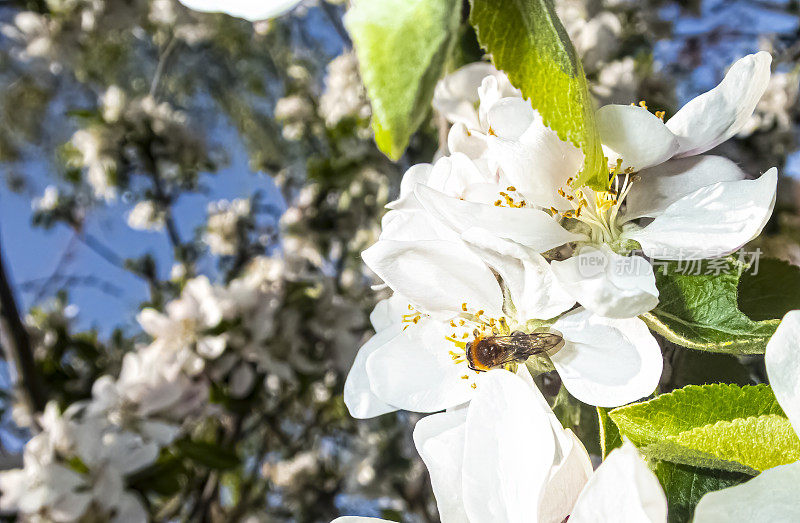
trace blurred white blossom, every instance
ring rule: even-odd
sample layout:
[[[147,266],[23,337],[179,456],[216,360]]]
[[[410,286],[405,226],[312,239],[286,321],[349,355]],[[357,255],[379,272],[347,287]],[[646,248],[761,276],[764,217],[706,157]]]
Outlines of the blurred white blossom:
[[[137,203],[132,210],[128,213],[127,220],[128,225],[133,229],[142,230],[159,231],[163,229],[165,216],[164,211],[158,208],[157,204],[151,200],[144,200]]]
[[[339,55],[328,64],[324,91],[319,101],[319,111],[328,126],[334,126],[343,119],[349,117],[365,120],[371,116],[371,110],[364,87],[360,78],[357,61],[354,53],[350,52]]]
[[[205,233],[203,239],[208,246],[211,253],[216,255],[229,256],[235,254],[239,246],[240,241],[239,232],[239,225],[241,220],[249,216],[251,210],[249,199],[236,199],[231,201],[225,200],[209,203],[208,208],[208,219]]]

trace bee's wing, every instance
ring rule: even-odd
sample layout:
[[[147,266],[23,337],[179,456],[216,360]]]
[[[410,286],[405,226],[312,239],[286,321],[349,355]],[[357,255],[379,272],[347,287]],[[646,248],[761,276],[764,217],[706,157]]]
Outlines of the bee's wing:
[[[550,332],[543,332],[541,333],[526,334],[531,350],[534,350],[533,354],[546,353],[553,355],[564,346],[564,337],[558,333]]]
[[[498,347],[502,349],[502,361],[495,362],[499,365],[527,359],[533,355],[547,353],[554,353],[562,347],[564,340],[560,335],[552,333],[534,333],[530,334],[518,333],[507,336],[497,336],[492,340]]]

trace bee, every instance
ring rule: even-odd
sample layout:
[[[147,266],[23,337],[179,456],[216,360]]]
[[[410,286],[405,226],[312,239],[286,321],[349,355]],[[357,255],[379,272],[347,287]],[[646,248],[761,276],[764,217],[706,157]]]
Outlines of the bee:
[[[533,333],[529,334],[517,331],[508,335],[476,336],[474,340],[466,345],[467,362],[470,369],[477,371],[487,371],[491,369],[508,363],[524,361],[534,355],[547,353],[553,355],[564,346],[564,339],[560,334],[545,332]]]

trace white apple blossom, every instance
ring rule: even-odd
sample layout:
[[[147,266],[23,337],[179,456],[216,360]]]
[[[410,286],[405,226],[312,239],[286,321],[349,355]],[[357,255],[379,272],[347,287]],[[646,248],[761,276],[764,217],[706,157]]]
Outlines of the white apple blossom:
[[[79,154],[77,161],[78,165],[86,169],[86,179],[93,190],[95,198],[101,198],[111,202],[116,198],[117,190],[113,185],[111,179],[117,167],[116,161],[105,151],[104,140],[99,129],[91,128],[76,130],[71,139],[71,144]]]
[[[147,521],[146,511],[138,495],[125,487],[125,476],[141,469],[154,462],[158,455],[158,445],[143,440],[140,435],[125,431],[101,418],[85,415],[82,404],[75,404],[60,415],[54,403],[49,403],[40,419],[43,431],[30,440],[25,446],[23,468],[0,473],[0,508],[19,512],[27,518],[46,521],[67,522],[80,521],[86,514],[117,523],[137,523]]]
[[[124,111],[127,98],[125,91],[117,85],[113,85],[108,87],[101,97],[101,113],[104,120],[109,123],[114,123],[118,121]]]
[[[434,109],[447,119],[452,124],[461,124],[469,128],[480,128],[481,124],[485,119],[485,114],[479,113],[479,89],[484,79],[490,76],[496,79],[497,97],[521,96],[520,92],[512,86],[505,73],[498,71],[492,64],[485,62],[476,62],[462,67],[440,80],[435,87],[432,103]]]
[[[465,347],[478,335],[523,333],[548,326],[564,335],[565,345],[549,357],[569,391],[577,398],[592,405],[617,406],[651,394],[662,372],[661,351],[644,323],[636,318],[618,320],[598,317],[579,307],[552,322],[545,321],[571,308],[575,301],[563,291],[545,260],[536,252],[520,249],[511,256],[498,256],[488,251],[479,256],[474,248],[456,238],[454,233],[428,217],[424,211],[392,212],[385,217],[383,234],[393,239],[382,239],[361,254],[369,267],[395,292],[392,297],[379,303],[370,317],[377,334],[359,350],[345,385],[345,402],[354,418],[372,417],[397,409],[431,413],[467,402],[474,392],[479,372],[469,369]]]
[[[737,135],[742,136],[748,136],[761,129],[768,130],[773,127],[783,131],[790,130],[793,124],[791,112],[797,102],[800,89],[800,71],[793,70],[786,72],[777,72],[772,75],[764,94],[758,103],[753,114]]]
[[[297,94],[293,94],[279,99],[276,103],[274,111],[275,119],[281,122],[282,126],[282,134],[285,139],[292,141],[296,141],[300,139],[305,131],[308,123],[314,114],[314,109],[310,102],[303,96]]]
[[[202,12],[218,12],[245,19],[251,22],[273,18],[281,15],[289,11],[301,2],[298,0],[234,0],[230,1],[210,0],[179,0],[183,5],[191,9]]]
[[[605,106],[596,113],[603,142],[621,156],[609,191],[598,193],[586,188],[573,191],[570,186],[582,165],[582,153],[545,126],[540,115],[521,96],[503,97],[495,75],[485,78],[478,93],[481,99],[479,127],[453,126],[448,141],[452,155],[450,169],[412,169],[404,176],[400,200],[389,206],[401,210],[422,207],[466,240],[502,252],[521,245],[541,253],[553,248],[551,240],[557,237],[575,247],[566,261],[553,256],[553,269],[570,295],[593,313],[613,318],[629,318],[648,311],[658,303],[653,270],[643,257],[627,255],[636,241],[648,257],[668,260],[722,256],[733,252],[760,233],[772,213],[777,183],[777,171],[773,168],[756,180],[746,180],[743,172],[729,160],[715,156],[688,157],[715,146],[736,133],[750,115],[768,80],[770,57],[765,52],[740,59],[717,88],[694,99],[666,123],[640,106]],[[560,236],[553,232],[553,215],[565,229]],[[638,218],[654,218],[649,224],[632,223]],[[472,159],[472,163],[457,158],[459,152]]]
[[[759,521],[787,522],[800,520],[800,505],[798,501],[798,486],[800,482],[800,461],[764,470],[754,478],[742,484],[706,494],[700,501],[695,510],[694,523],[731,523]],[[769,382],[777,400],[787,416],[796,433],[800,434],[800,361],[800,311],[796,310],[786,314],[766,347],[765,362]]]
[[[58,206],[59,196],[59,191],[57,187],[53,185],[48,185],[45,189],[41,197],[32,200],[31,208],[35,211],[52,211]]]
[[[144,331],[154,338],[153,345],[159,350],[174,354],[178,364],[191,375],[195,375],[202,371],[205,365],[205,359],[214,359],[220,356],[226,348],[228,337],[224,334],[211,334],[207,333],[223,320],[224,308],[220,291],[212,285],[204,275],[187,282],[179,298],[168,303],[163,313],[151,308],[146,308],[141,311],[137,318]]]
[[[560,523],[568,516],[570,522],[615,521],[635,523],[666,523],[667,503],[659,482],[630,443],[612,451],[594,473],[587,451],[571,431],[563,429],[525,369],[516,376],[504,370],[492,370],[481,376],[477,392],[469,405],[429,416],[419,421],[414,430],[414,442],[428,468],[441,520],[446,523],[531,522]],[[350,516],[334,520],[339,523],[366,521],[371,519]]]
[[[186,416],[196,411],[208,400],[208,388],[204,382],[191,379],[176,362],[172,355],[156,346],[146,346],[125,355],[119,376],[115,379],[108,375],[97,378],[92,387],[93,397],[85,409],[89,416],[107,418],[112,423],[129,431],[140,434],[146,441],[153,441],[161,446],[169,444],[177,435]]]
[[[344,118],[349,117],[365,120],[371,116],[371,110],[364,87],[360,78],[356,56],[354,52],[347,52],[336,57],[328,64],[324,91],[319,100],[319,111],[328,126],[334,126]]]
[[[158,231],[162,230],[164,226],[164,221],[165,215],[164,211],[159,209],[155,202],[148,200],[144,200],[137,203],[132,210],[128,213],[127,222],[130,227],[137,230]]]
[[[208,204],[208,217],[206,230],[203,239],[212,254],[227,256],[235,254],[239,246],[240,240],[239,236],[240,222],[250,214],[250,201],[246,199],[235,199],[231,201],[222,200]]]
[[[146,368],[162,367],[168,392],[178,394],[175,381],[180,368],[190,376],[196,376],[203,371],[214,381],[227,380],[232,396],[241,397],[251,392],[258,371],[274,370],[279,365],[265,348],[265,344],[275,331],[275,316],[279,309],[283,289],[282,280],[284,265],[281,259],[262,257],[256,257],[244,268],[240,277],[233,280],[226,286],[211,284],[206,276],[201,276],[188,280],[179,298],[167,303],[164,314],[152,308],[143,309],[138,318],[144,330],[154,338],[148,349],[140,350],[140,356],[131,362],[131,378],[125,380],[137,383],[139,372],[148,375]],[[154,377],[152,385],[161,381]]]

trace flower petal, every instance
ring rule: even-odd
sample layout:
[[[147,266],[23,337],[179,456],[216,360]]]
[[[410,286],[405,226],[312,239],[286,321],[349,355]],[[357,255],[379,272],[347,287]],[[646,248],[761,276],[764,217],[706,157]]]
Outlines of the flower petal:
[[[402,330],[402,324],[396,323],[391,326],[379,331],[362,346],[357,353],[344,385],[343,395],[344,401],[352,417],[359,419],[372,418],[393,411],[398,410],[381,400],[372,390],[366,366],[367,360],[374,352],[401,334]]]
[[[493,269],[498,273],[511,296],[516,318],[521,322],[531,319],[547,319],[552,318],[569,309],[575,304],[575,300],[566,292],[553,272],[550,264],[538,253],[513,242],[492,237],[479,230],[469,229],[461,235],[465,241],[474,246],[475,252]]]
[[[652,217],[660,215],[669,205],[699,189],[720,182],[737,181],[746,179],[745,173],[733,162],[720,156],[708,155],[670,160],[660,165],[639,172],[640,179],[633,184],[625,201],[624,219],[629,220],[647,216]]]
[[[573,209],[568,201],[559,194],[558,189],[569,190],[567,183],[568,178],[576,176],[583,162],[583,154],[573,144],[560,140],[556,133],[544,125],[541,116],[532,110],[529,102],[519,98],[502,100],[489,111],[489,118],[495,132],[494,136],[489,135],[487,139],[490,152],[505,176],[505,180],[527,199],[539,207],[546,208],[554,207],[564,210]],[[516,126],[504,126],[499,123],[512,118],[504,113],[516,114],[518,122]],[[503,118],[498,117],[497,112],[501,112]]]
[[[642,229],[624,233],[625,237],[639,241],[646,256],[668,260],[718,257],[732,253],[759,234],[771,216],[775,201],[777,182],[777,169],[772,168],[756,180],[721,182],[702,188],[680,199],[668,207],[648,225]]]
[[[597,316],[584,309],[576,309],[558,319],[552,327],[563,334],[566,342],[563,348],[555,354],[551,358],[565,386],[572,395],[584,403],[605,407],[613,407],[629,403],[652,393],[658,384],[663,368],[661,351],[655,339],[643,321],[637,318],[625,319],[610,319]]]
[[[402,176],[400,188],[400,195],[398,199],[386,205],[388,209],[399,209],[409,207],[408,202],[409,198],[413,199],[413,190],[418,183],[427,183],[431,175],[433,167],[431,164],[424,163],[422,164],[416,164],[409,168]]]
[[[555,444],[547,413],[536,398],[533,390],[522,380],[508,371],[494,370],[482,375],[475,395],[468,408],[464,452],[465,456],[463,474],[464,502],[470,522],[489,522],[500,521],[514,523],[531,521],[532,514],[537,514],[539,501],[554,458]]]
[[[366,368],[371,390],[384,402],[400,409],[416,412],[434,412],[459,405],[469,401],[474,391],[471,386],[475,382],[462,376],[474,377],[475,373],[469,370],[465,361],[455,364],[450,353],[455,346],[445,338],[451,333],[446,324],[432,319],[424,319],[384,344],[367,357]]]
[[[276,17],[281,15],[292,9],[301,0],[225,0],[224,2],[217,0],[179,0],[183,5],[196,11],[205,12],[221,12],[236,17],[242,18],[252,22]]]
[[[548,479],[538,512],[538,521],[542,523],[562,523],[571,512],[584,486],[592,475],[593,469],[590,458],[583,444],[571,430],[565,430],[559,425],[558,429],[568,435],[566,439],[568,446],[562,450],[562,458],[554,466]]]
[[[787,313],[782,320],[774,334],[767,344],[765,355],[765,365],[770,384],[777,399],[790,421],[796,433],[800,434],[800,375],[798,371],[800,367],[800,311],[795,310]]]
[[[386,520],[378,518],[367,517],[357,516],[341,516],[332,521],[331,523],[395,523],[390,520]]]
[[[528,129],[538,115],[534,110],[530,102],[521,98],[513,97],[507,97],[499,100],[493,104],[487,113],[487,121],[492,133],[507,139],[519,139],[522,134]]]
[[[579,498],[569,519],[570,523],[581,523],[602,521],[667,523],[667,500],[659,481],[649,468],[636,449],[630,442],[626,441],[623,446],[611,452],[589,480]]]
[[[551,262],[552,269],[563,287],[573,298],[590,311],[598,315],[610,318],[632,318],[649,311],[658,304],[658,296],[653,269],[650,263],[640,256],[622,256],[612,251],[608,245],[604,244],[599,248],[592,245],[584,246],[577,255],[562,261]]]
[[[383,216],[379,239],[384,240],[411,241],[434,240],[440,239],[454,241],[459,240],[459,235],[449,227],[425,210],[420,206],[414,209],[409,209],[407,205],[403,210],[392,210]],[[416,197],[412,194],[409,199],[417,203]]]
[[[432,102],[433,108],[453,124],[460,123],[477,130],[479,123],[476,105],[479,100],[478,90],[484,78],[498,72],[493,65],[487,62],[476,62],[464,66],[449,74],[437,83],[435,88]]]
[[[447,142],[448,148],[451,153],[462,153],[474,160],[481,158],[487,149],[486,137],[479,133],[471,133],[464,124],[458,123],[452,126],[448,134]]]
[[[370,321],[375,331],[379,332],[394,324],[401,323],[403,314],[408,314],[409,310],[409,301],[399,294],[395,293],[390,297],[379,301],[370,315]]]
[[[503,296],[494,276],[488,267],[470,250],[462,243],[434,240],[416,242],[381,240],[362,253],[362,257],[368,266],[395,291],[403,295],[419,310],[431,314],[462,313],[462,304],[466,303],[472,309],[482,309],[495,318],[502,313]]]
[[[602,106],[596,113],[598,129],[602,142],[620,156],[623,160],[623,168],[631,167],[637,171],[663,162],[672,157],[678,150],[679,144],[677,139],[661,120],[643,107],[626,105],[612,105]]]
[[[463,502],[462,475],[464,459],[464,444],[467,409],[457,409],[457,410],[430,415],[417,422],[413,435],[415,445],[428,469],[441,521],[447,523],[468,522]]]
[[[712,148],[732,137],[746,124],[769,83],[770,74],[771,54],[762,51],[742,58],[733,64],[724,78],[718,86],[688,102],[666,124],[667,128],[678,137],[680,145],[677,156],[681,157],[699,154]]]
[[[515,208],[494,206],[465,201],[447,196],[440,192],[425,186],[418,185],[415,194],[425,208],[459,233],[472,228],[485,230],[491,235],[511,240],[531,248],[541,253],[572,241],[576,241],[582,237],[561,227],[547,212],[531,208]]]
[[[117,504],[115,514],[110,523],[146,523],[148,520],[148,513],[139,495],[130,491],[122,492],[119,502]]]
[[[762,522],[787,522],[800,521],[800,505],[798,501],[798,486],[800,482],[800,461],[765,470],[754,478],[742,484],[708,493],[702,497],[695,510],[693,523],[739,523]]]
[[[222,335],[212,336],[206,336],[201,338],[197,341],[196,348],[198,354],[208,359],[214,359],[220,356],[225,350],[227,346],[227,335],[223,334]]]

